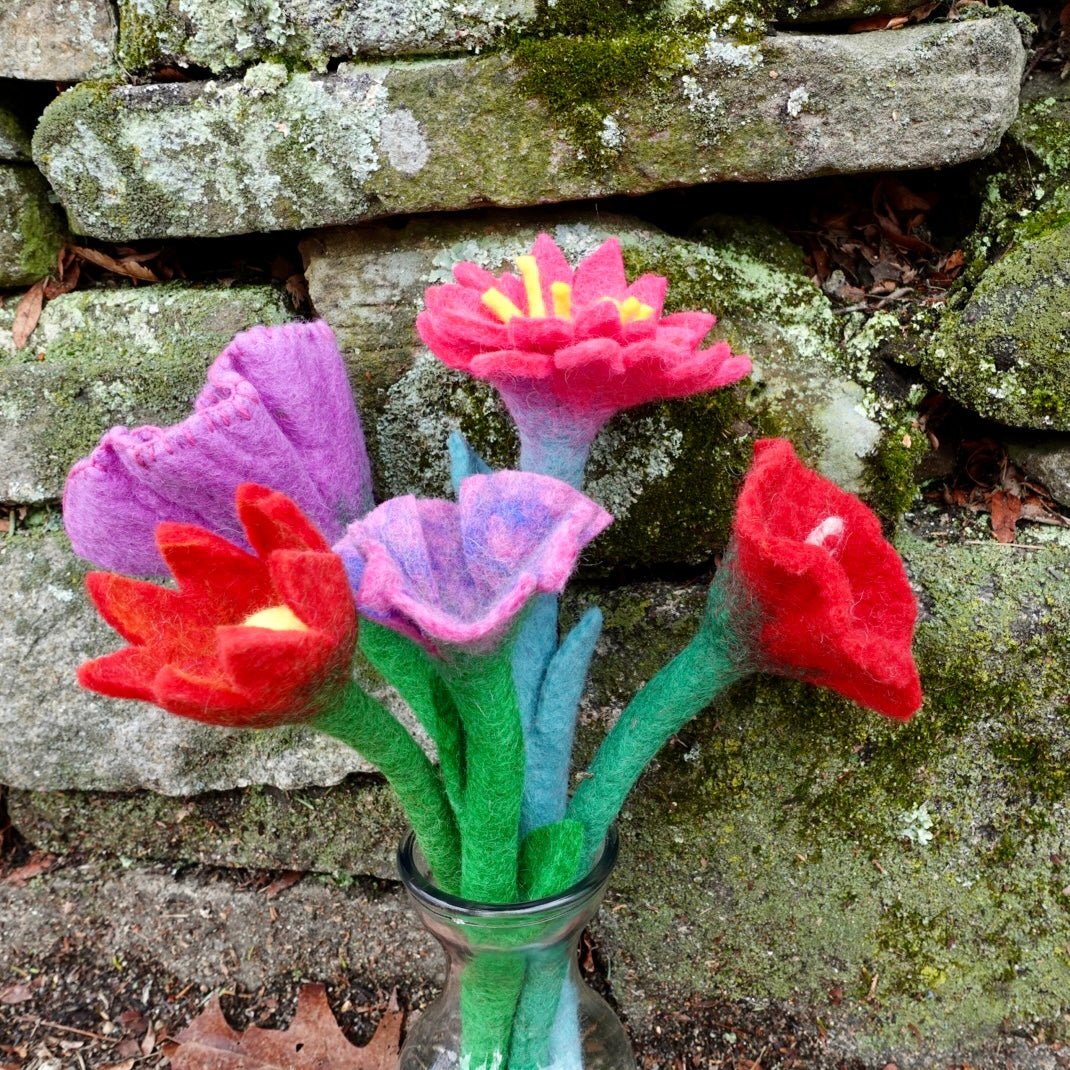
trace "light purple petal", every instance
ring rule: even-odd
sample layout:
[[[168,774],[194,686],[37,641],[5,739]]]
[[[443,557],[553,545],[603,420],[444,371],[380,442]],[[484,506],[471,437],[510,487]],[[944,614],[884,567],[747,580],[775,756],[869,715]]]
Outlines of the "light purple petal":
[[[356,600],[361,613],[417,640],[434,653],[448,646],[483,653],[499,643],[529,598],[535,593],[561,591],[584,546],[613,520],[609,514],[570,485],[546,476],[509,471],[462,480],[458,503],[402,497],[389,500],[352,525],[335,549],[346,561],[351,574],[362,576]],[[355,568],[354,557],[363,561],[363,569]]]
[[[213,363],[192,415],[173,427],[112,428],[91,455],[73,466],[64,494],[64,520],[76,552],[100,566],[134,574],[167,574],[154,544],[154,526],[164,519],[198,524],[244,546],[246,541],[234,509],[234,493],[240,482],[253,481],[281,491],[296,502],[331,542],[371,506],[370,473],[360,424],[333,334],[323,322],[258,328],[239,334]]]

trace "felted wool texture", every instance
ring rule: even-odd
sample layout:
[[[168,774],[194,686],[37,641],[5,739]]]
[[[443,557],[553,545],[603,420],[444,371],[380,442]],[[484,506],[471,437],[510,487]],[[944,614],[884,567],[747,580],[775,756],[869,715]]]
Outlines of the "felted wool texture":
[[[462,432],[455,430],[449,434],[447,442],[450,461],[451,484],[455,495],[459,492],[462,481],[472,475],[491,475],[493,470],[467,441]]]
[[[567,807],[571,758],[579,706],[586,683],[589,668],[602,627],[602,613],[597,607],[592,607],[583,616],[553,654],[543,675],[533,720],[525,732],[526,764],[521,826],[524,832],[562,819]],[[523,639],[528,623],[527,618],[521,627],[520,638]],[[519,659],[514,656],[514,674]],[[556,605],[554,627],[556,632]]]
[[[509,1070],[533,1070],[552,1065],[559,1066],[551,1052],[565,1056],[564,1066],[582,1067],[578,1017],[568,1016],[569,962],[573,948],[552,947],[530,957],[519,996],[511,1038]],[[560,1024],[564,1032],[555,1035],[555,1028]]]
[[[584,546],[611,522],[611,516],[587,497],[558,480],[532,474],[507,471],[484,476],[471,476],[461,483],[457,502],[407,496],[389,500],[349,527],[345,537],[334,546],[345,561],[361,615],[418,641],[434,655],[447,650],[481,653],[495,650],[528,600],[537,593],[561,591]]]
[[[459,821],[461,837],[461,895],[470,900],[488,903],[516,902],[518,895],[519,821],[524,772],[523,740],[512,674],[510,645],[506,643],[491,655],[459,655],[436,664],[460,715],[464,736],[466,775]]]
[[[364,621],[360,627],[359,647],[376,670],[404,699],[434,743],[447,796],[455,812],[459,812],[463,801],[464,779],[464,742],[459,715],[451,697],[430,658],[419,645],[395,632],[369,621]]]
[[[462,894],[459,831],[441,779],[426,755],[404,727],[378,702],[350,681],[335,705],[311,721],[313,727],[340,740],[358,752],[386,778],[398,797],[438,887],[451,894]]]
[[[585,844],[578,876],[589,868],[636,780],[666,741],[746,672],[735,653],[736,642],[726,614],[716,610],[705,617],[692,641],[636,694],[603,740],[585,778],[580,783],[567,810],[568,817],[584,825]]]
[[[725,341],[701,351],[699,347],[716,320],[703,311],[661,316],[667,284],[663,276],[645,275],[628,285],[619,243],[611,238],[572,270],[557,245],[545,234],[539,236],[529,257],[518,258],[519,276],[508,271],[497,277],[469,261],[454,266],[455,283],[431,287],[425,293],[425,309],[417,319],[417,331],[433,353],[447,365],[488,381],[502,394],[531,457],[542,453],[559,462],[563,456],[560,436],[571,426],[588,444],[612,413],[657,399],[681,397],[727,385],[750,373],[749,359],[733,354]],[[558,444],[549,450],[539,442],[556,437]],[[559,420],[551,414],[564,410],[568,415]]]
[[[72,467],[64,492],[64,522],[76,553],[102,567],[142,575],[166,574],[153,537],[156,523],[167,520],[197,524],[245,547],[245,534],[234,513],[234,492],[240,483],[250,481],[273,486],[294,499],[332,542],[341,536],[347,524],[371,509],[371,475],[361,427],[335,338],[328,325],[321,322],[255,328],[237,335],[207,371],[207,382],[187,419],[170,427],[111,428],[91,455]]]
[[[519,873],[520,893],[523,900],[531,901],[557,895],[569,888],[575,881],[584,841],[583,827],[575,820],[562,820],[555,823],[541,826],[525,835],[521,844],[519,859]]]
[[[921,687],[910,647],[918,608],[902,563],[894,548],[883,537],[879,520],[861,501],[803,465],[786,439],[767,439],[755,443],[753,463],[740,492],[733,524],[728,567],[718,581],[732,590],[734,600],[759,618],[755,659],[766,670],[828,688],[894,719],[907,721],[921,705]]]
[[[261,728],[307,721],[331,703],[346,683],[356,643],[357,624],[343,564],[292,502],[279,493],[245,483],[237,488],[235,510],[258,554],[250,554],[209,531],[189,524],[158,524],[156,536],[159,551],[178,583],[177,590],[109,573],[89,573],[86,588],[103,617],[131,646],[81,665],[77,676],[84,687],[109,696],[147,700],[174,714],[221,726]],[[282,626],[249,625],[246,620],[266,609]]]
[[[506,1070],[516,1009],[525,974],[525,962],[520,954],[484,954],[473,957],[463,968],[460,985],[461,1034],[460,1067],[472,1070]]]

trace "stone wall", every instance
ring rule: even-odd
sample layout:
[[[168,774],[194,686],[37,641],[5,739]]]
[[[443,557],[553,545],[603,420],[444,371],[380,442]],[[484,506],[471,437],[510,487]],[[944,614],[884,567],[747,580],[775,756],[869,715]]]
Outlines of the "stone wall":
[[[154,896],[221,895],[175,874],[291,870],[328,875],[337,883],[277,901],[278,948],[261,960],[245,954],[257,906],[237,887],[223,898],[235,911],[210,933],[242,963],[236,980],[250,991],[344,954],[350,984],[425,989],[435,969],[416,937],[406,952],[371,929],[401,918],[391,859],[401,820],[382,784],[353,753],[295,730],[235,735],[78,691],[73,668],[113,643],[90,609],[58,515],[65,471],[111,424],[168,423],[185,414],[209,361],[238,329],[317,314],[338,332],[374,456],[377,495],[447,492],[446,433],[457,426],[496,465],[515,457],[514,436],[493,394],[429,358],[411,328],[424,290],[463,258],[497,270],[548,230],[572,259],[618,234],[629,270],[667,275],[670,308],[709,308],[722,335],[755,360],[752,379],[718,395],[647,407],[615,418],[595,445],[587,490],[618,518],[588,553],[567,615],[597,600],[608,617],[580,734],[585,755],[630,695],[689,635],[755,437],[785,433],[819,470],[873,503],[905,558],[923,610],[917,645],[928,702],[912,724],[897,730],[828,695],[767,681],[742,687],[676,738],[638,788],[622,822],[623,854],[612,900],[593,933],[602,973],[648,1066],[695,1055],[695,1039],[658,1040],[674,1006],[757,1035],[775,1015],[790,1015],[816,1066],[1053,1066],[1070,1031],[1070,542],[1063,527],[1024,527],[1012,546],[918,496],[930,444],[918,406],[938,389],[1005,443],[1026,474],[1070,506],[1070,336],[1066,328],[1070,99],[1061,83],[1034,79],[1020,98],[1027,19],[1004,8],[873,33],[843,33],[851,18],[913,10],[913,3],[777,3],[377,0],[118,0],[9,0],[0,11],[0,477],[7,536],[0,543],[0,663],[10,684],[0,710],[0,778],[12,823],[29,845],[81,864],[0,892],[0,971],[51,970],[64,959],[65,924],[50,904],[60,895],[91,918],[76,940],[102,962],[115,946],[192,985],[223,981],[185,942],[108,922],[109,902],[136,913]],[[761,214],[725,212],[718,182],[744,182],[790,200],[791,180],[953,166],[983,196],[963,278],[945,303],[904,315],[844,310],[812,282],[800,249]],[[146,282],[89,270],[75,289],[58,284],[57,254],[69,246],[166,265]],[[309,925],[305,911],[348,910],[375,952]],[[777,1065],[712,1024],[702,1051]],[[23,345],[27,288],[52,273],[52,295]],[[687,188],[682,210],[667,213],[664,191]]]

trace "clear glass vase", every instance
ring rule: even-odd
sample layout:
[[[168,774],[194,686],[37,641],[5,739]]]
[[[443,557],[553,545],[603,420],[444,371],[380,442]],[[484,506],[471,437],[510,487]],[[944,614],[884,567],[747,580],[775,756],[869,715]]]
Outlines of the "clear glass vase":
[[[605,1000],[585,984],[578,970],[577,945],[583,929],[597,911],[617,855],[617,833],[612,829],[590,874],[558,897],[507,905],[478,904],[443,893],[432,884],[411,834],[398,849],[399,874],[423,925],[436,937],[448,959],[448,974],[444,991],[410,1028],[400,1055],[401,1070],[635,1070],[634,1056],[622,1024]]]

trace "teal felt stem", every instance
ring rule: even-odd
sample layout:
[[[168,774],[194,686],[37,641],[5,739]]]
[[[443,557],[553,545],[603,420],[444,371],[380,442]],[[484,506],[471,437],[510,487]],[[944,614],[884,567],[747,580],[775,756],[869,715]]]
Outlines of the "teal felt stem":
[[[596,606],[588,610],[551,656],[543,674],[533,718],[525,727],[526,764],[522,820],[522,832],[559,821],[564,817],[568,801],[569,775],[578,712],[590,664],[602,628],[602,613]],[[518,666],[514,658],[514,674]],[[556,612],[553,626],[556,632]]]
[[[450,433],[447,442],[450,464],[451,481],[455,495],[458,493],[461,481],[471,475],[489,475],[493,470],[470,445],[463,434],[457,429]]]
[[[460,810],[464,781],[464,741],[459,716],[433,660],[419,644],[396,632],[365,619],[361,624],[359,639],[360,649],[374,667],[398,692],[411,709],[435,745],[441,772],[448,798],[455,812]]]
[[[586,775],[574,794],[566,815],[584,825],[585,839],[581,873],[591,864],[633,785],[665,742],[710,703],[722,691],[750,670],[737,659],[738,640],[729,627],[728,613],[721,600],[720,588],[714,583],[705,616],[693,640],[637,693],[604,739]]]
[[[489,655],[455,654],[435,662],[457,709],[464,732],[466,773],[459,817],[461,837],[461,893],[465,898],[486,903],[506,903],[516,901],[518,886],[519,826],[524,770],[524,749],[518,704],[512,673],[512,645],[509,641]]]
[[[457,894],[461,891],[461,854],[458,827],[438,773],[414,739],[386,708],[350,681],[331,707],[318,715],[311,723],[313,727],[344,742],[358,752],[385,776],[399,799],[437,884],[445,891]]]

